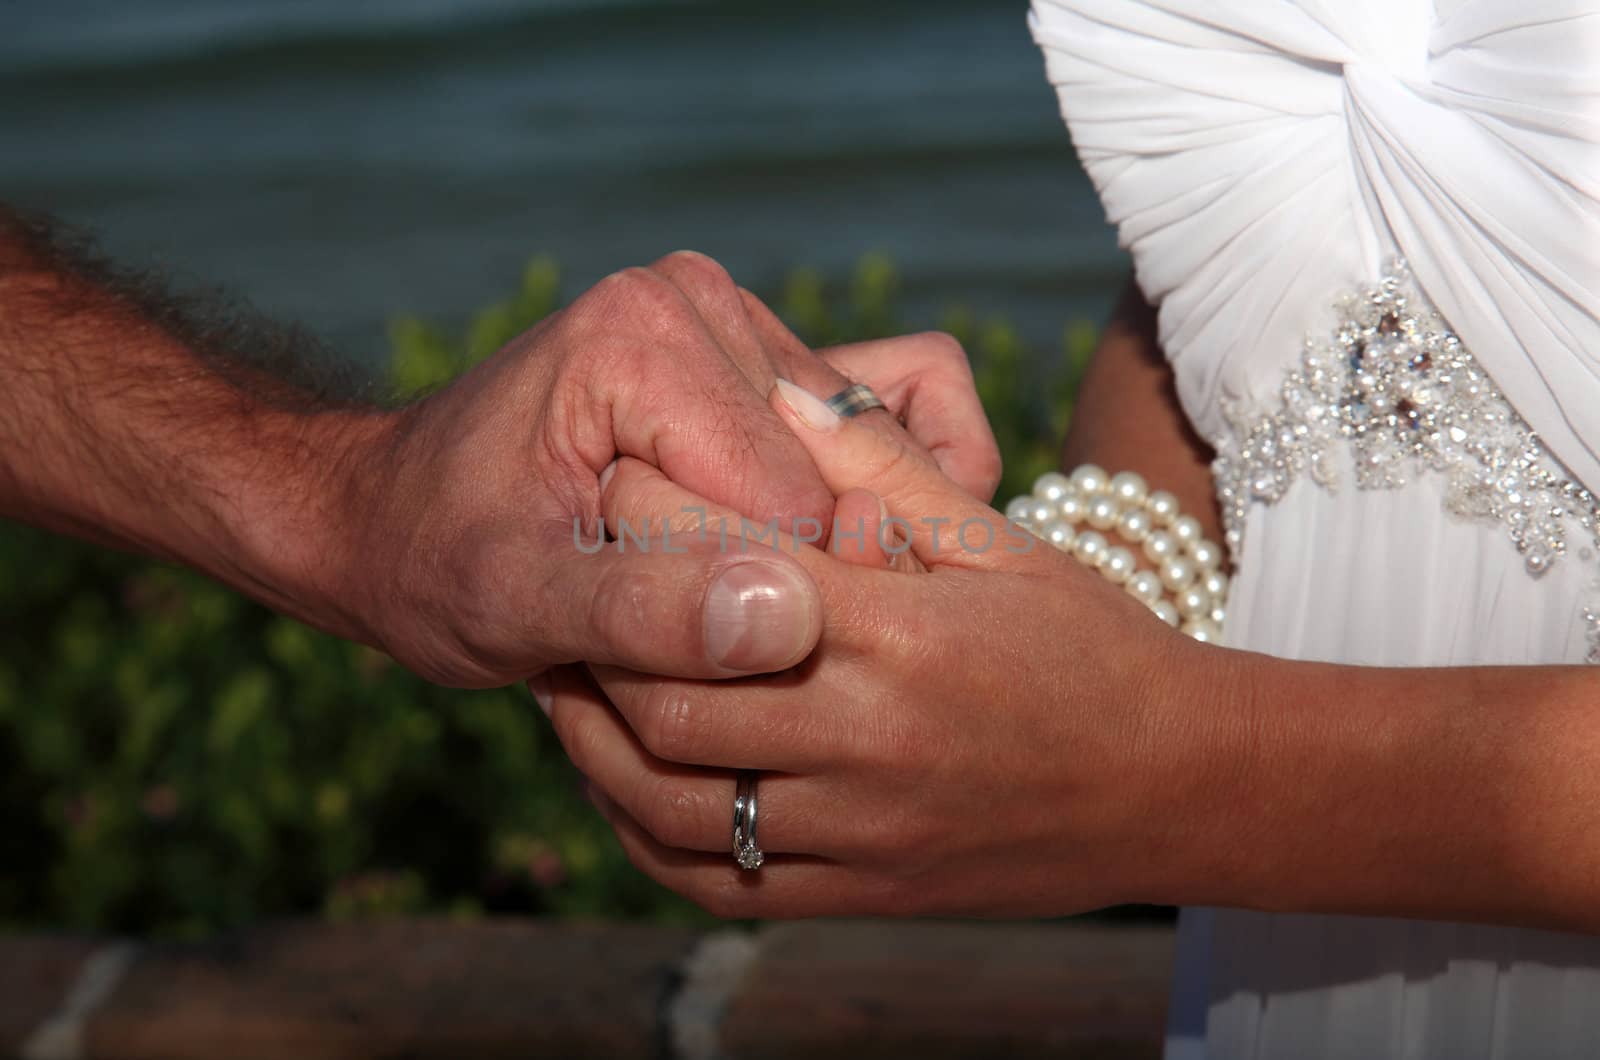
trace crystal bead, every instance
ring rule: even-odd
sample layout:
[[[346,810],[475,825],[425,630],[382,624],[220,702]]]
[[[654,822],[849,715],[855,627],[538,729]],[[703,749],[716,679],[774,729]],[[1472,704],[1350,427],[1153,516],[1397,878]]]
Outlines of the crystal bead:
[[[1252,410],[1225,403],[1229,430],[1213,442],[1218,455],[1213,468],[1229,549],[1239,559],[1250,504],[1278,502],[1304,469],[1321,488],[1339,489],[1341,457],[1347,453],[1357,489],[1398,489],[1422,474],[1444,474],[1446,505],[1452,515],[1499,523],[1532,576],[1542,576],[1568,552],[1568,534],[1579,534],[1583,550],[1599,544],[1600,511],[1593,496],[1547,450],[1471,354],[1413,286],[1403,262],[1397,262],[1379,284],[1335,301],[1338,319],[1326,337],[1308,337],[1299,365],[1286,375],[1278,407]],[[1328,415],[1311,415],[1312,408],[1329,410]]]

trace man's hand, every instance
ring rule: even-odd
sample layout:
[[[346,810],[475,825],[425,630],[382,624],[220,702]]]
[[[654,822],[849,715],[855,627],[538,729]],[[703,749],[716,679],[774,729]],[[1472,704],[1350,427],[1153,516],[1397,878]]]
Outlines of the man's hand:
[[[384,443],[358,464],[368,481],[350,493],[351,560],[342,590],[373,618],[372,639],[428,678],[447,684],[500,685],[561,662],[621,658],[646,671],[710,677],[784,669],[810,652],[820,625],[814,587],[794,560],[764,547],[719,549],[716,542],[678,538],[665,550],[656,527],[632,528],[652,536],[648,546],[629,538],[596,551],[601,475],[619,455],[637,458],[760,523],[831,522],[832,499],[803,448],[772,412],[763,395],[778,374],[799,373],[821,388],[841,388],[847,381],[766,319],[757,327],[748,298],[710,259],[687,253],[613,275],[445,390],[402,412]]]
[[[113,271],[76,261],[0,208],[0,514],[185,563],[320,628],[382,647],[425,677],[455,686],[497,686],[567,661],[592,660],[677,676],[716,677],[786,668],[810,651],[821,623],[813,583],[792,557],[766,548],[719,551],[715,542],[673,541],[673,554],[611,547],[593,554],[602,475],[620,455],[645,460],[696,494],[765,522],[816,519],[826,526],[834,502],[806,454],[764,399],[779,374],[828,394],[858,377],[887,387],[893,410],[910,424],[938,420],[940,442],[961,437],[976,489],[998,457],[948,339],[924,335],[879,343],[876,358],[848,352],[843,374],[817,357],[711,260],[689,253],[614,275],[448,388],[397,412],[331,400],[274,371],[297,347],[271,331],[197,325]]]
[[[359,542],[351,592],[378,621],[375,639],[425,677],[450,684],[501,684],[567,661],[609,662],[653,673],[709,678],[786,669],[810,652],[822,627],[815,587],[798,562],[776,550],[677,535],[666,552],[657,526],[639,528],[652,539],[648,553],[627,537],[594,553],[603,473],[620,455],[646,461],[686,488],[762,524],[826,535],[834,504],[807,451],[771,410],[765,396],[780,375],[831,394],[860,376],[894,381],[891,409],[929,421],[928,436],[965,469],[974,488],[991,489],[999,460],[958,345],[945,336],[912,336],[834,352],[853,374],[845,375],[815,355],[709,258],[683,252],[648,267],[616,273],[454,385],[404,413],[374,475],[379,489],[354,494]]]

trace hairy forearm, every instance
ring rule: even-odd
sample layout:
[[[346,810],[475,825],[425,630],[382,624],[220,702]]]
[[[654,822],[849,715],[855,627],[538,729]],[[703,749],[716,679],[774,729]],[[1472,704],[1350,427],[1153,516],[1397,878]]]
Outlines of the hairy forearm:
[[[1208,764],[1201,767],[1206,820],[1194,819],[1177,894],[1185,902],[1289,911],[1389,915],[1600,932],[1600,677],[1587,667],[1367,668],[1294,662],[1207,648],[1229,678],[1211,684]]]
[[[1193,432],[1178,402],[1172,375],[1157,338],[1156,315],[1130,278],[1081,383],[1063,453],[1063,464],[1067,469],[1086,462],[1098,464],[1111,471],[1136,470],[1153,485],[1177,495],[1184,510],[1201,520],[1210,536],[1220,540],[1220,524],[1209,467],[1212,452]]]
[[[353,441],[383,428],[383,416],[357,406],[340,406],[304,386],[275,377],[245,351],[229,351],[227,329],[193,327],[177,310],[51,242],[46,231],[0,208],[0,515],[196,567],[271,605],[336,631],[360,634],[330,591],[340,547],[338,502],[349,494],[347,455],[362,450]]]

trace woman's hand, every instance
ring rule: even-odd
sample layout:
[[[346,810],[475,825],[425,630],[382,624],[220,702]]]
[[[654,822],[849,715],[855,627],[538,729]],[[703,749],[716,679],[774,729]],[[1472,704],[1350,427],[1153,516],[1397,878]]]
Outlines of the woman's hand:
[[[776,676],[725,683],[670,680],[607,667],[557,672],[540,692],[564,744],[638,868],[718,914],[735,917],[840,914],[1057,915],[1119,902],[1164,900],[1174,851],[1183,845],[1199,771],[1187,765],[1206,716],[1176,709],[1185,698],[1226,681],[1218,654],[1175,633],[1095,572],[1030,538],[952,484],[933,463],[867,417],[842,421],[806,392],[781,383],[772,400],[841,502],[832,555],[788,542],[821,590],[826,616],[819,646],[802,665]],[[702,508],[738,527],[738,515],[705,504],[641,462],[623,461],[607,487],[607,519],[682,521],[679,512]],[[735,770],[759,769],[759,842],[770,858],[758,874],[738,870],[730,854]],[[889,569],[876,530],[881,513],[893,516],[926,574]]]

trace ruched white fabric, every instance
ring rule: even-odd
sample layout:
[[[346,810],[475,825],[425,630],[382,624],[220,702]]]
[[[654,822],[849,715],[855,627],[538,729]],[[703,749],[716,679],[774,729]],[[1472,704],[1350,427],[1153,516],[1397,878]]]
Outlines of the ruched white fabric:
[[[1415,281],[1553,455],[1583,485],[1600,488],[1600,0],[1034,0],[1032,26],[1078,151],[1153,303],[1185,410],[1203,437],[1220,441],[1231,427],[1224,407],[1269,411],[1308,334],[1328,329],[1336,296],[1380,279],[1389,258],[1404,256]],[[1169,1057],[1438,1058],[1600,1057],[1600,939],[1514,929],[1376,919],[1186,909],[1182,921]],[[1451,516],[1440,479],[1424,475],[1398,490],[1358,490],[1348,474],[1336,492],[1303,477],[1275,504],[1251,507],[1228,610],[1228,643],[1281,656],[1394,666],[1580,662],[1588,651],[1583,606],[1599,588],[1600,561],[1576,547],[1540,579],[1531,577],[1500,526]]]

